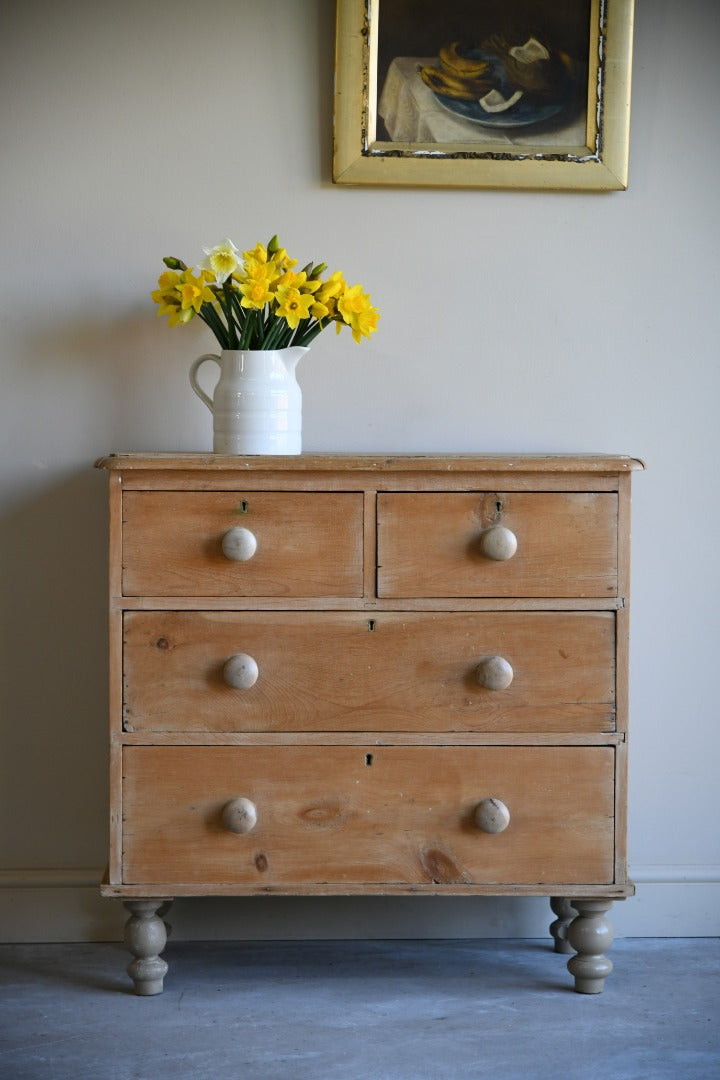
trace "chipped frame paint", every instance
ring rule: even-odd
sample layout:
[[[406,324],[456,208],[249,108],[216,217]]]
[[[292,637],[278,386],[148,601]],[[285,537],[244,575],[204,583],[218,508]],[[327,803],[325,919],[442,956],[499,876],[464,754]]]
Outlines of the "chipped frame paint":
[[[604,191],[626,189],[628,181],[628,164],[634,0],[592,0],[590,19],[590,57],[586,117],[586,146],[573,147],[521,145],[508,152],[506,144],[487,144],[481,149],[471,143],[398,143],[376,139],[378,29],[381,0],[337,0],[334,111],[333,180],[336,184]]]

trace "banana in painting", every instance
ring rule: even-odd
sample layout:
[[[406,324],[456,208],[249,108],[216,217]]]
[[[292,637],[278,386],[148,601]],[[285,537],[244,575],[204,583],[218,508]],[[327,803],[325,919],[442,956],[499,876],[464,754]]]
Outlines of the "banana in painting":
[[[333,181],[338,183],[607,190],[627,187],[632,43],[634,0],[337,0]]]

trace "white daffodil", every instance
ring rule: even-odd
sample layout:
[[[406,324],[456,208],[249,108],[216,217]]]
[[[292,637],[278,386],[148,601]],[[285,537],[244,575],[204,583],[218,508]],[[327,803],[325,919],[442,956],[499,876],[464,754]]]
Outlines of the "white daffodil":
[[[213,248],[202,248],[206,257],[197,267],[201,270],[208,270],[213,272],[218,283],[223,283],[240,267],[241,263],[237,256],[239,249],[227,238]]]

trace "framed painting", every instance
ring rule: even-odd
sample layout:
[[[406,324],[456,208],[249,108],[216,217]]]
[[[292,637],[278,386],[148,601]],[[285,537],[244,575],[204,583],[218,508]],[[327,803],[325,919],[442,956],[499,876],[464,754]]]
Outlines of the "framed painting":
[[[607,190],[627,188],[633,17],[633,0],[337,0],[333,181],[344,184],[407,185],[454,187]]]

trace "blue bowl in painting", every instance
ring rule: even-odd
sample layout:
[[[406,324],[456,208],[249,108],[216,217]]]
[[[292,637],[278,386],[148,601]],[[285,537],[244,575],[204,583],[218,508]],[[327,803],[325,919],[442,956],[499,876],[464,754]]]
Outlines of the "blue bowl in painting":
[[[458,99],[433,91],[435,97],[441,106],[453,114],[481,126],[500,129],[532,126],[544,123],[557,116],[569,106],[574,98],[577,83],[569,66],[572,62],[568,60],[563,66],[565,77],[558,81],[556,92],[552,96],[540,98],[530,92],[524,92],[521,98],[505,111],[489,112],[481,104],[479,100],[468,100]],[[463,50],[463,57],[488,62],[488,79],[506,101],[518,91],[518,86],[512,82],[502,59],[493,53],[479,48]]]

